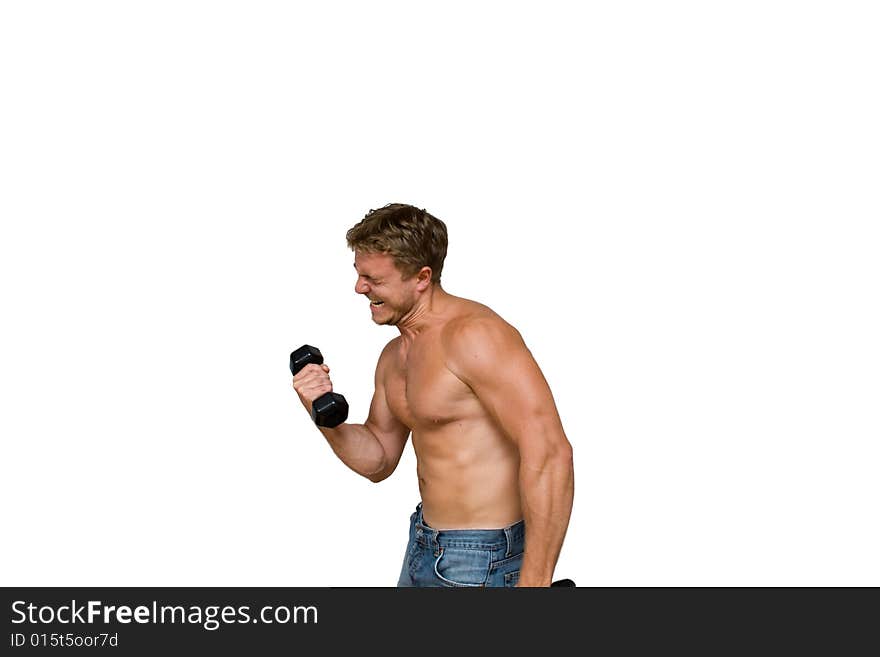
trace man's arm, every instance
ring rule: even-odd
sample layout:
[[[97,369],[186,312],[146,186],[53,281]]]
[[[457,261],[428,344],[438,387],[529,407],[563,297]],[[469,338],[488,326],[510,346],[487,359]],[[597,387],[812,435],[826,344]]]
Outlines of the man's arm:
[[[318,427],[338,458],[353,471],[377,483],[390,476],[398,464],[410,432],[409,428],[398,421],[391,412],[386,400],[383,375],[389,344],[378,360],[375,377],[375,389],[368,417],[364,424],[343,423],[334,428]],[[323,394],[332,391],[328,367],[311,364],[304,367],[294,378],[293,385],[307,411],[311,412],[311,403]]]
[[[384,369],[387,365],[388,352],[396,343],[396,339],[390,342],[383,351],[376,368],[375,381],[375,391],[372,400],[368,417],[364,426],[376,437],[383,449],[383,461],[380,467],[366,476],[372,481],[377,483],[390,476],[397,467],[411,430],[394,416],[387,402],[384,381]]]
[[[516,329],[499,318],[470,320],[453,329],[446,341],[447,364],[453,373],[470,386],[489,414],[516,444],[520,455],[519,482],[526,533],[525,551],[518,586],[549,586],[568,525],[573,502],[574,480],[572,449],[566,437],[549,387],[540,369]]]

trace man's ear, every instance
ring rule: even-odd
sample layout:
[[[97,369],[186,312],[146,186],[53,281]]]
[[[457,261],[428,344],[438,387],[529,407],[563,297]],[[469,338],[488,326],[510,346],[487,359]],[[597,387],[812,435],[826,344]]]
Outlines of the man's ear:
[[[425,265],[417,274],[417,290],[420,292],[424,292],[431,285],[432,277],[432,269]]]

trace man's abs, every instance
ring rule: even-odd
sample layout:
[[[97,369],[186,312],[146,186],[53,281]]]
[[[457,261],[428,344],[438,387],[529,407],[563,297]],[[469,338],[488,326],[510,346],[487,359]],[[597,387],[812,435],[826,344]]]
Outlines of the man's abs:
[[[419,485],[425,522],[434,529],[490,529],[506,527],[522,519],[518,480],[519,459],[517,450],[510,441],[486,420],[454,423],[429,431],[413,432],[413,445],[417,457]]]

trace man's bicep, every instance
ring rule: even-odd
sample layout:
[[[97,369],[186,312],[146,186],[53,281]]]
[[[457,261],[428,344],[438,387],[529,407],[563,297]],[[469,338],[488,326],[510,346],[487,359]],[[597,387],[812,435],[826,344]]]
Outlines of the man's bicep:
[[[517,352],[499,360],[497,368],[477,378],[477,396],[485,406],[491,407],[493,416],[505,431],[519,443],[558,428],[560,423],[556,406],[549,386],[530,352]]]
[[[375,388],[365,426],[375,435],[382,445],[388,458],[396,462],[400,457],[410,432],[410,428],[400,421],[394,414],[388,402],[386,389],[384,381],[384,369],[387,365],[387,357],[388,347],[386,347],[377,365],[374,381]]]
[[[385,444],[386,440],[405,442],[411,430],[395,416],[387,402],[384,386],[377,382],[376,388],[372,399],[367,420],[364,424]]]
[[[518,332],[510,326],[485,324],[470,327],[461,335],[457,345],[453,350],[456,372],[463,381],[469,385],[486,410],[506,433],[522,448],[531,446],[535,442],[556,438],[546,434],[561,434],[561,424],[551,390],[537,363]]]

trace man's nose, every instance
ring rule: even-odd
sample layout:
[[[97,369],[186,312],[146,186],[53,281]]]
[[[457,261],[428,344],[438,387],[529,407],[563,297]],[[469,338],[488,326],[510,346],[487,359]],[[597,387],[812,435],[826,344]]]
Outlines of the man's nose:
[[[355,292],[358,294],[365,294],[369,291],[369,287],[366,282],[359,279],[356,283],[355,288]]]

